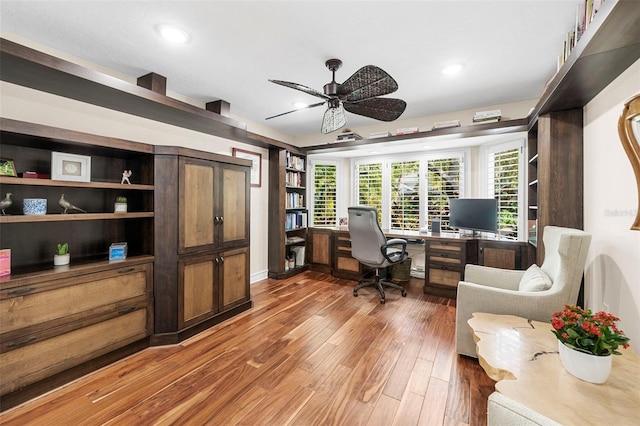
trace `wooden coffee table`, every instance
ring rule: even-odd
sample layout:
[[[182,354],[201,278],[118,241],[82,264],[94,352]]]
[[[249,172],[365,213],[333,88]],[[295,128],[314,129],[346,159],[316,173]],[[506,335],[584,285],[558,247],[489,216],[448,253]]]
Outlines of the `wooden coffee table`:
[[[489,377],[497,381],[496,390],[504,395],[549,418],[564,425],[578,424],[583,425],[626,425],[637,424],[640,420],[640,358],[631,347],[620,351],[624,354],[614,356],[611,374],[606,382],[599,385],[586,382],[576,378],[565,371],[560,362],[556,338],[552,333],[550,323],[538,322],[515,316],[475,313],[468,323],[474,336],[479,362]]]

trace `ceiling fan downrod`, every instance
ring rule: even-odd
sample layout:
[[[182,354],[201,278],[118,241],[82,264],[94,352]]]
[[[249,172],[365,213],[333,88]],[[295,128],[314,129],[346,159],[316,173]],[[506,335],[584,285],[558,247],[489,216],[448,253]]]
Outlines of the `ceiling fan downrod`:
[[[330,59],[325,62],[326,67],[332,72],[332,81],[324,86],[323,88],[325,95],[333,97],[337,97],[337,93],[339,85],[335,80],[335,74],[336,70],[342,66],[342,61],[338,59]],[[337,102],[335,106],[330,102],[330,107],[337,107]]]

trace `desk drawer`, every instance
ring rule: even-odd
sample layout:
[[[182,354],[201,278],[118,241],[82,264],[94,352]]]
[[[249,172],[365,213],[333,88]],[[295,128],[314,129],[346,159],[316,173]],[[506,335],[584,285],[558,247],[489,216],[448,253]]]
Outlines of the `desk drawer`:
[[[427,259],[427,263],[440,263],[448,265],[463,265],[463,258],[460,254],[456,254],[444,252],[429,252]]]
[[[433,265],[429,265],[428,272],[428,284],[431,285],[443,286],[457,288],[458,283],[462,280],[464,272],[462,268],[450,268],[445,266]]]

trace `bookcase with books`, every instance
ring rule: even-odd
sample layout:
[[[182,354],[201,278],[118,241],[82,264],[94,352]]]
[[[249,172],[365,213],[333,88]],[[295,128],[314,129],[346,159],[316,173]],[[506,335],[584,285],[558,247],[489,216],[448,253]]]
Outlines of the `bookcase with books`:
[[[279,279],[286,278],[307,269],[305,258],[308,220],[306,185],[306,157],[295,151],[279,148],[272,148],[270,152],[269,169],[270,182],[269,205],[269,240],[270,244],[268,256],[269,277]]]

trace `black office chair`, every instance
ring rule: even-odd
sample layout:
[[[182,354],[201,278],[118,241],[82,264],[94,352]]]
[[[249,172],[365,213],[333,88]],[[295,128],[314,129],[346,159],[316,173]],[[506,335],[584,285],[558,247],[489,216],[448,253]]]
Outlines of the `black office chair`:
[[[375,274],[372,281],[363,279],[353,290],[354,297],[360,288],[374,285],[380,294],[380,303],[385,304],[385,294],[384,287],[389,287],[400,289],[404,298],[407,294],[402,286],[385,280],[380,275],[380,270],[407,259],[408,255],[406,249],[407,241],[402,239],[393,239],[387,240],[378,223],[376,209],[366,206],[348,207],[348,225],[351,241],[352,256],[363,264],[375,268]]]

